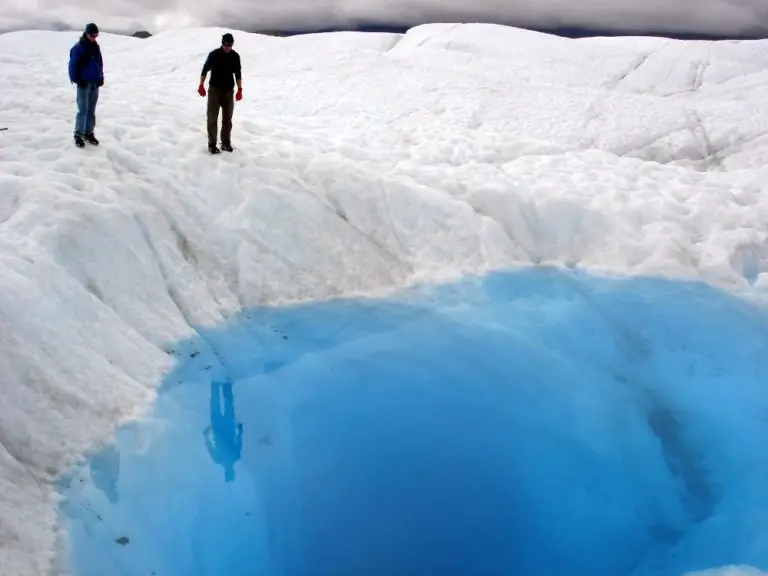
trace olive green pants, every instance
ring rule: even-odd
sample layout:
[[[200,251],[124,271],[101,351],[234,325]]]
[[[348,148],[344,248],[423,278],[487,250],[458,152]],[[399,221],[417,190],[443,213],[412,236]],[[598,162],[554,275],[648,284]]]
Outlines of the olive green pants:
[[[230,139],[232,127],[232,119],[234,107],[234,90],[225,90],[210,85],[208,92],[207,109],[207,129],[209,145],[215,146],[217,142],[218,118],[220,109],[222,114],[222,122],[220,136],[221,145],[231,145]]]

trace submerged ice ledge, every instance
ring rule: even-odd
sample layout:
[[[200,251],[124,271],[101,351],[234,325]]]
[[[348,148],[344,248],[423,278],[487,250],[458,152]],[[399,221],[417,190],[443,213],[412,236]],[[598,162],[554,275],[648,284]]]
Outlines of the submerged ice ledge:
[[[408,290],[384,300],[349,300],[249,311],[172,348],[177,361],[148,420],[119,430],[116,443],[66,480],[64,508],[75,576],[120,572],[200,576],[218,573],[292,576],[320,574],[590,574],[596,576],[672,576],[729,564],[751,564],[768,570],[767,529],[756,512],[768,505],[768,493],[761,482],[768,470],[762,447],[768,432],[763,376],[768,370],[768,313],[707,286],[650,279],[605,279],[574,272],[536,269]]]

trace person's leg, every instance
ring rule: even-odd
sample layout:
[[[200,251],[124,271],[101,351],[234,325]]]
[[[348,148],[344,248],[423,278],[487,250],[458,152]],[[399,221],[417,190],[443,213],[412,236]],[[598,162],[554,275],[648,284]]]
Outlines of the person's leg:
[[[94,132],[96,121],[95,111],[99,96],[99,87],[97,83],[89,84],[88,112],[87,113],[85,138],[92,144],[98,144],[98,140],[94,137]]]
[[[234,92],[231,90],[222,94],[221,98],[222,108],[222,119],[221,136],[222,148],[226,150],[231,150],[231,140],[232,120],[234,105]]]
[[[77,86],[76,95],[76,100],[77,110],[74,131],[74,135],[76,139],[81,138],[84,136],[86,128],[88,108],[87,89],[86,87]]]
[[[95,111],[99,96],[99,87],[97,83],[92,83],[89,87],[88,116],[87,119],[87,128],[86,135],[93,134],[96,123]]]
[[[215,148],[217,141],[217,134],[218,118],[220,105],[219,90],[213,86],[209,87],[207,105],[207,124],[208,142],[209,148]]]

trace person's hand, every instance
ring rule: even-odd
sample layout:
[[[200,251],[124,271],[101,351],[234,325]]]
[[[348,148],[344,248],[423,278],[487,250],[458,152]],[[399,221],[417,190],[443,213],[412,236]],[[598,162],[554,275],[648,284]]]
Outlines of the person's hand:
[[[104,84],[104,80],[105,79],[101,78],[98,84],[99,87],[102,87]]]
[[[242,100],[242,88],[239,88],[236,93],[236,100],[238,101]]]
[[[206,95],[206,91],[204,85],[202,84],[200,84],[198,88],[198,92],[201,97],[203,97]]]

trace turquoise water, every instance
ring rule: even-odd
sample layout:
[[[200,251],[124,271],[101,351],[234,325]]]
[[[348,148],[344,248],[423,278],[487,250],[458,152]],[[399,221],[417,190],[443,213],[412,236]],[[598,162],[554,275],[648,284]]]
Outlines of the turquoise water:
[[[329,576],[524,575],[661,576],[728,564],[749,564],[768,570],[768,460],[765,449],[768,438],[768,315],[735,298],[699,285],[644,279],[608,280],[571,272],[537,269],[406,291],[386,300],[349,300],[247,312],[219,329],[201,332],[200,338],[169,348],[179,363],[167,380],[150,420],[120,430],[115,443],[68,478],[61,490],[74,576]]]

